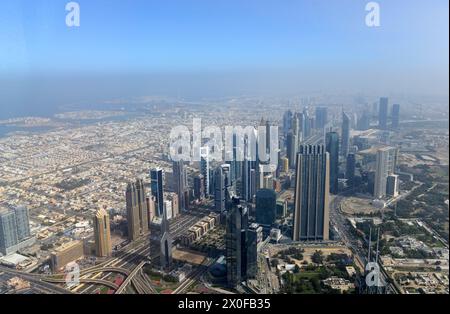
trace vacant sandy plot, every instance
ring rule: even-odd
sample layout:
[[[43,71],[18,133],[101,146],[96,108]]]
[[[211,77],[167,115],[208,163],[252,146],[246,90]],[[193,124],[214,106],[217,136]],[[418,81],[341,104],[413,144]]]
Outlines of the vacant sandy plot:
[[[206,257],[206,256],[200,253],[186,250],[182,250],[176,249],[172,252],[172,257],[177,260],[183,261],[188,263],[198,265],[202,264]]]
[[[341,205],[341,209],[344,213],[352,215],[359,214],[371,214],[379,212],[382,209],[372,205],[372,200],[367,198],[350,197],[342,201]]]

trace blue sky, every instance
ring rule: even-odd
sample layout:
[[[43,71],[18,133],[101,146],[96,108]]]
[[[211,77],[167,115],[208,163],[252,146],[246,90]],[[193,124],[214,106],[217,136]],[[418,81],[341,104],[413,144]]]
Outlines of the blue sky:
[[[276,71],[302,71],[307,75],[315,73],[329,74],[338,77],[340,73],[358,73],[357,77],[370,76],[371,70],[388,75],[418,76],[431,80],[448,80],[448,0],[379,0],[381,11],[381,28],[369,28],[365,26],[366,0],[131,0],[77,0],[81,8],[81,27],[69,29],[65,24],[65,4],[69,1],[55,0],[2,0],[0,4],[0,74],[12,76],[42,73],[69,73],[73,72],[94,73],[122,72],[237,71],[270,69]]]

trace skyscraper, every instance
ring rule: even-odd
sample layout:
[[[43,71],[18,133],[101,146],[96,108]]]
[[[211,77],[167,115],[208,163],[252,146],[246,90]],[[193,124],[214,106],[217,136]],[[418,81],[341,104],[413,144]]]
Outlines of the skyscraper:
[[[343,157],[346,158],[349,152],[350,142],[350,119],[348,115],[344,112],[342,112],[342,129],[341,133],[342,139],[342,146],[341,148]]]
[[[261,225],[270,226],[275,222],[276,216],[276,194],[274,190],[265,188],[267,189],[261,189],[257,191],[256,196],[256,222]]]
[[[148,214],[149,227],[150,225],[151,220],[152,222],[153,217],[157,216],[156,211],[156,198],[152,195],[150,195],[146,197],[147,210]]]
[[[225,254],[227,266],[227,283],[229,287],[233,288],[246,279],[247,271],[247,247],[246,247],[248,223],[248,208],[240,204],[239,198],[232,197],[231,202],[231,206],[228,210],[226,216]]]
[[[140,225],[138,197],[137,198],[136,184],[132,182],[128,183],[126,191],[126,206],[127,216],[128,236],[128,240],[132,241],[136,240],[140,234]]]
[[[357,123],[357,129],[362,131],[367,130],[370,128],[370,115],[366,112],[368,111],[364,111],[359,117]]]
[[[329,154],[330,164],[330,192],[334,194],[338,194],[338,186],[339,164],[339,137],[337,132],[328,132],[325,139],[326,145],[326,150]]]
[[[374,198],[380,199],[386,196],[386,192],[387,180],[388,176],[394,174],[395,169],[396,165],[397,155],[398,151],[396,147],[386,147],[380,148],[377,150],[376,161],[375,177],[374,188]]]
[[[179,208],[183,210],[188,210],[189,196],[186,169],[183,160],[180,161],[173,161],[173,172],[174,190],[178,196],[178,200]]]
[[[205,184],[204,180],[205,180],[204,176],[201,174],[198,175],[194,177],[194,196],[197,200],[201,200],[205,198],[205,194],[204,187],[205,189]]]
[[[399,125],[400,115],[400,105],[398,104],[394,104],[392,108],[392,129],[398,129]]]
[[[210,147],[206,146],[200,148],[200,158],[201,156],[200,165],[200,171],[204,178],[204,189],[205,195],[207,198],[211,194],[210,185],[211,178],[210,178],[209,157],[209,148]]]
[[[95,249],[96,255],[99,257],[108,257],[112,255],[112,250],[110,228],[109,216],[105,209],[101,208],[96,213],[93,220],[94,229]]]
[[[7,255],[14,252],[27,245],[32,244],[32,242],[29,224],[29,216],[28,209],[24,206],[19,206],[12,209],[0,207],[0,253]]]
[[[327,111],[327,107],[316,107],[315,114],[316,119],[315,128],[323,130],[328,121]]]
[[[225,211],[226,196],[226,192],[230,185],[230,164],[223,164],[217,168],[215,174],[215,207],[216,211],[222,212]]]
[[[288,110],[284,113],[283,118],[283,133],[285,137],[290,130],[291,130],[292,126],[292,119],[293,115],[291,110]]]
[[[256,142],[256,129],[249,135],[245,136],[243,140],[244,144],[244,153],[243,155],[244,159],[241,164],[242,164],[241,183],[241,194],[242,198],[248,202],[252,201],[255,192],[256,186],[255,168],[257,163],[255,159],[257,151],[254,151],[257,146],[252,144]]]
[[[136,195],[139,217],[139,223],[140,233],[143,234],[147,233],[148,231],[149,220],[146,199],[146,191],[144,183],[142,179],[137,179],[136,182]]]
[[[295,145],[296,147],[301,139],[301,138],[303,130],[303,114],[297,112],[293,115],[291,125],[291,130],[296,140]]]
[[[242,182],[241,186],[242,188],[242,198],[246,201],[251,201],[254,195],[254,193],[256,185],[255,171],[253,168],[253,162],[249,160],[245,160],[243,161]]]
[[[355,154],[351,153],[349,154],[348,154],[346,162],[346,170],[345,175],[347,180],[347,184],[349,187],[353,187],[354,184],[355,172],[356,161]]]
[[[29,237],[30,237],[29,213],[28,208],[22,205],[15,208],[14,209],[16,221],[17,232],[18,240],[19,242]]]
[[[309,109],[305,107],[303,110],[303,112],[301,121],[302,127],[302,139],[304,140],[308,138],[311,134],[311,120],[309,116],[308,110]]]
[[[246,268],[246,275],[247,279],[250,278],[256,278],[258,270],[257,258],[258,248],[258,244],[262,241],[263,235],[263,228],[256,223],[252,223],[248,228],[246,236],[246,243],[245,247],[247,267]]]
[[[164,207],[160,217],[153,217],[153,218],[150,224],[150,252],[151,262],[153,267],[168,270],[172,267],[172,238],[170,232],[169,223],[166,211]]]
[[[16,221],[16,216],[14,211],[9,210],[0,208],[0,252],[5,255],[6,255],[15,251],[14,247],[18,244],[19,240],[18,239]]]
[[[381,97],[379,103],[379,119],[378,117],[379,123],[379,128],[383,130],[385,130],[387,129],[388,111],[388,98],[386,97]]]
[[[294,206],[293,241],[304,241],[325,240],[329,240],[329,155],[325,150],[324,145],[301,145],[300,151],[297,155],[296,166],[296,177]]]
[[[398,186],[399,184],[398,175],[392,174],[387,177],[386,192],[386,194],[393,197],[397,197],[398,195]]]
[[[292,132],[288,132],[287,137],[287,157],[289,161],[289,166],[290,168],[294,168],[295,166],[295,158],[297,151],[297,139],[296,135]]]
[[[128,233],[128,237],[131,242],[135,240],[141,235],[145,235],[148,231],[149,219],[149,214],[146,193],[144,184],[142,179],[137,179],[136,182],[132,182],[128,183],[126,191],[126,209],[127,213]]]
[[[164,204],[163,180],[163,170],[158,168],[157,168],[150,170],[150,174],[151,184],[150,182],[151,189],[151,193],[155,198],[156,211],[158,216],[162,216],[163,212]]]

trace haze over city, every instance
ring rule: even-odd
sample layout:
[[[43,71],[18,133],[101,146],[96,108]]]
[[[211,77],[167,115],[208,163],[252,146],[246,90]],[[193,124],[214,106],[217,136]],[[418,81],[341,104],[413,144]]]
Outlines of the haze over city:
[[[367,27],[365,23],[365,0],[330,1],[263,1],[151,1],[135,1],[131,4],[120,1],[79,1],[81,12],[81,27],[69,28],[64,23],[64,1],[40,1],[3,1],[0,16],[0,83],[0,100],[24,114],[29,108],[33,113],[42,108],[76,102],[94,102],[128,96],[132,97],[158,95],[201,98],[214,96],[259,95],[289,95],[314,92],[377,95],[448,97],[448,2],[444,0],[422,1],[380,1],[381,27]],[[2,106],[0,117],[17,115]],[[27,96],[20,92],[27,87]]]

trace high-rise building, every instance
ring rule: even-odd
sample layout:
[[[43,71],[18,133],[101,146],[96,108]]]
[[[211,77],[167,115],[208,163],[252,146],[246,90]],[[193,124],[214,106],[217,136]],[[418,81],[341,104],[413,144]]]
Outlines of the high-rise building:
[[[327,109],[327,107],[316,107],[315,113],[316,119],[315,124],[315,128],[323,130],[328,122]]]
[[[5,255],[6,255],[15,251],[14,247],[18,244],[19,240],[18,239],[16,221],[16,216],[14,211],[3,209],[0,208],[0,252]]]
[[[291,125],[291,130],[288,131],[288,133],[291,132],[295,137],[296,143],[295,141],[294,145],[296,148],[301,139],[303,130],[303,114],[297,112],[293,115]],[[286,137],[288,136],[287,134]]]
[[[350,119],[348,115],[344,112],[342,112],[342,128],[341,132],[342,140],[342,145],[341,149],[343,158],[346,158],[349,152],[350,144]]]
[[[258,271],[257,257],[258,251],[258,244],[262,242],[263,234],[263,228],[256,223],[252,223],[248,228],[246,236],[246,256],[247,254],[246,261],[247,261],[246,274],[247,279],[250,278],[256,278]]]
[[[386,190],[386,194],[393,197],[397,197],[398,195],[398,186],[399,184],[398,175],[392,174],[387,177]]]
[[[283,157],[280,162],[281,164],[281,172],[286,173],[290,172],[289,171],[289,159],[287,157]]]
[[[287,145],[287,157],[289,161],[289,164],[290,168],[294,168],[295,166],[295,158],[297,151],[297,139],[296,135],[292,132],[288,132],[287,137],[286,143]]]
[[[392,129],[398,129],[399,125],[400,117],[400,105],[398,104],[394,104],[392,108]]]
[[[31,237],[29,222],[29,216],[28,209],[24,206],[19,206],[12,209],[0,207],[0,253],[7,255],[15,252],[20,249],[33,243],[35,239]]]
[[[368,112],[366,111],[364,111],[359,117],[357,123],[357,129],[361,131],[368,130],[370,127],[370,116]]]
[[[148,214],[149,227],[150,225],[151,220],[152,222],[153,217],[157,216],[156,211],[156,198],[152,195],[150,195],[146,197],[147,210]]]
[[[188,186],[186,169],[183,160],[179,161],[173,161],[173,172],[174,190],[178,197],[178,202],[180,210],[187,210],[189,202],[189,193]]]
[[[109,216],[105,209],[101,208],[96,213],[93,220],[94,231],[95,247],[95,252],[98,257],[107,257],[111,256],[112,252],[111,236],[110,231],[110,225]]]
[[[164,202],[164,206],[167,217],[168,220],[173,218],[174,217],[173,212],[172,204],[172,200],[166,199]],[[178,199],[177,195],[176,198]]]
[[[381,97],[379,103],[379,115],[378,113],[379,127],[380,129],[385,130],[387,129],[388,113],[388,98],[386,97]]]
[[[225,208],[226,202],[226,192],[230,185],[230,164],[223,164],[217,168],[215,174],[215,207],[216,211],[221,212],[225,211],[226,207]]]
[[[22,205],[15,208],[14,209],[16,221],[17,232],[18,240],[19,242],[29,237],[30,237],[29,213],[28,208]]]
[[[155,198],[156,211],[158,216],[162,216],[163,212],[164,204],[164,196],[163,175],[163,170],[158,168],[157,168],[150,170],[150,174],[151,184],[150,182],[151,189],[151,193]]]
[[[76,241],[67,242],[53,250],[50,255],[50,262],[52,270],[56,271],[61,269],[71,262],[75,261],[83,257],[84,253],[84,248],[83,241],[75,240]]]
[[[338,194],[338,186],[339,164],[339,137],[337,132],[328,132],[325,139],[326,145],[326,150],[329,154],[330,164],[330,192],[334,194]]]
[[[166,211],[164,206],[161,216],[155,217],[154,216],[150,224],[150,254],[152,266],[162,269],[167,270],[171,269],[172,263],[172,238],[170,232],[169,223]]]
[[[296,178],[294,207],[293,240],[298,241],[329,240],[329,155],[325,150],[324,145],[301,145],[300,151],[297,155],[296,166]]]
[[[307,139],[311,134],[311,120],[309,116],[308,110],[309,109],[305,107],[303,110],[302,117],[301,121],[303,126],[302,128],[303,140]]]
[[[139,221],[140,233],[145,235],[148,231],[149,220],[146,199],[147,195],[144,183],[145,182],[141,179],[137,179],[136,182],[136,195],[139,217]]]
[[[131,182],[133,183],[128,183],[126,191],[126,208],[127,214],[128,236],[128,240],[132,241],[136,240],[140,235],[140,229],[139,208],[136,187],[135,183]]]
[[[244,159],[241,164],[242,164],[241,183],[241,194],[242,198],[248,202],[252,201],[255,192],[256,186],[255,168],[257,163],[255,159],[256,153],[252,144],[256,138],[256,133],[252,133],[252,135],[244,137]],[[254,136],[254,138],[251,137]]]
[[[242,192],[242,198],[246,201],[250,202],[253,198],[256,185],[255,171],[253,167],[254,162],[249,160],[244,160],[243,163],[242,180],[241,184]]]
[[[389,175],[394,174],[396,164],[398,149],[394,147],[388,147],[379,148],[377,151],[376,160],[375,178],[374,187],[374,198],[380,199],[386,196],[386,192],[387,178]]]
[[[205,146],[200,148],[200,158],[201,156],[200,163],[200,173],[203,175],[204,179],[204,189],[205,195],[207,198],[211,194],[210,185],[211,178],[210,178],[209,157],[209,146]]]
[[[348,154],[346,162],[346,170],[345,174],[347,181],[347,185],[353,188],[355,175],[356,159],[355,154],[351,153],[349,154]]]
[[[265,188],[267,189],[261,189],[257,191],[256,196],[256,222],[261,225],[270,226],[275,222],[276,216],[276,194],[274,190]]]
[[[239,198],[231,198],[231,206],[228,210],[226,216],[225,254],[227,266],[227,282],[228,286],[233,288],[242,282],[246,280],[247,276],[248,261],[247,242],[248,218],[248,208],[240,204]]]
[[[194,183],[194,197],[199,200],[201,200],[205,198],[205,189],[204,191],[205,185],[205,179],[203,175],[201,174],[200,174],[196,176],[195,175],[193,185]]]
[[[293,115],[291,110],[288,110],[284,113],[283,118],[283,133],[285,137],[290,130],[291,130],[292,126],[292,119]]]
[[[145,187],[142,179],[137,179],[136,182],[128,183],[126,191],[126,207],[127,213],[128,233],[128,237],[131,242],[135,240],[141,235],[145,235],[148,231],[149,220],[148,216],[149,214],[147,202]]]

